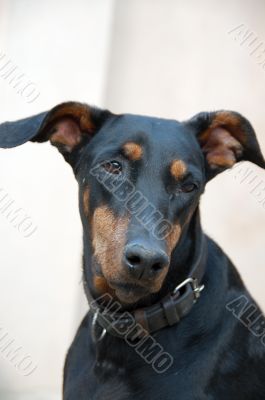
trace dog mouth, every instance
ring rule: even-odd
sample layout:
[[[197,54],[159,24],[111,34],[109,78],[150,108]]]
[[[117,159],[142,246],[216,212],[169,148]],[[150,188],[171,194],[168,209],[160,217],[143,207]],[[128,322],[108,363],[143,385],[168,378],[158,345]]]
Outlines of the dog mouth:
[[[117,282],[111,281],[113,282],[109,282],[109,286],[114,290],[116,295],[119,300],[123,303],[131,304],[136,302],[140,299],[150,294],[150,291],[142,286],[138,285],[140,284],[121,282]]]

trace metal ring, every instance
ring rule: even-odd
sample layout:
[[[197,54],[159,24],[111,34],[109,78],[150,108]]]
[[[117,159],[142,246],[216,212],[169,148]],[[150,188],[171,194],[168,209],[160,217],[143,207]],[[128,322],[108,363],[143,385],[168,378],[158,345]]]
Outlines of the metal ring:
[[[98,342],[102,340],[105,336],[107,332],[108,331],[104,328],[102,328],[102,330],[101,334],[97,337],[96,333],[96,329],[97,321],[100,310],[98,309],[97,309],[93,316],[92,321],[92,330],[91,332],[93,341],[96,342]]]
[[[188,278],[184,281],[181,283],[174,289],[173,294],[176,294],[180,289],[184,287],[188,284],[190,283],[193,284],[193,278],[189,277],[191,278]]]
[[[188,278],[177,286],[174,290],[173,293],[174,295],[179,292],[180,289],[188,285],[190,283],[194,294],[195,302],[199,298],[201,293],[205,287],[205,285],[200,285],[198,284],[198,280],[190,277]]]

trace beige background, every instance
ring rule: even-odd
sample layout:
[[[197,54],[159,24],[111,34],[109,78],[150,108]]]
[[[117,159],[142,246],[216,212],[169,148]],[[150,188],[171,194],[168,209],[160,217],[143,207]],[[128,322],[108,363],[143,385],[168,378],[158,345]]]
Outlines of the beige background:
[[[258,66],[255,56],[250,56],[251,49],[239,43],[228,31],[243,23],[257,35],[259,42],[265,41],[265,4],[263,0],[243,1],[191,0],[187,2],[176,0],[81,0],[69,1],[0,0],[0,48],[37,86],[41,94],[34,104],[27,104],[0,76],[0,121],[27,116],[47,109],[64,100],[79,100],[109,108],[115,112],[129,112],[185,119],[200,111],[223,108],[238,110],[253,123],[265,154],[265,128],[264,115],[265,93],[265,70]],[[8,151],[0,151],[0,189],[4,188],[20,207],[24,209],[38,226],[37,232],[26,240],[0,213],[0,237],[1,241],[0,264],[0,324],[32,358],[39,367],[30,377],[23,377],[0,355],[0,400],[29,399],[39,400],[60,399],[63,362],[68,347],[86,307],[81,284],[81,229],[77,207],[77,186],[70,168],[54,148],[48,145],[27,144],[23,147]],[[264,237],[265,209],[247,182],[240,184],[235,170],[220,176],[210,183],[202,200],[203,225],[208,233],[221,245],[236,264],[253,295],[265,310],[264,276]],[[265,172],[245,162],[243,172],[249,167],[265,189]]]

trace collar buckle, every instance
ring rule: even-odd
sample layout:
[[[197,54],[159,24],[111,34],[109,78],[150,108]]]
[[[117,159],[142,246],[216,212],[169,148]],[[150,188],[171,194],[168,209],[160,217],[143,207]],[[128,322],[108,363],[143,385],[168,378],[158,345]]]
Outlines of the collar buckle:
[[[181,283],[174,289],[173,293],[174,295],[178,293],[180,289],[181,289],[189,284],[191,285],[194,295],[194,302],[196,302],[199,298],[201,294],[201,293],[205,287],[205,285],[199,285],[198,279],[196,278],[189,277]]]

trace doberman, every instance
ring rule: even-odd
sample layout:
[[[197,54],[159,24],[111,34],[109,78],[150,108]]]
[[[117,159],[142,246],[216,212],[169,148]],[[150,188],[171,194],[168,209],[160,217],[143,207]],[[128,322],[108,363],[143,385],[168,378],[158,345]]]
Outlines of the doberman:
[[[203,112],[184,122],[129,114],[119,115],[75,102],[68,102],[57,106],[49,112],[15,122],[7,122],[0,125],[0,148],[12,148],[28,141],[41,142],[49,141],[57,148],[72,167],[79,186],[79,205],[83,228],[83,273],[84,285],[90,307],[78,331],[68,354],[65,367],[63,395],[65,400],[127,400],[135,399],[228,400],[265,400],[265,323],[261,312],[249,294],[233,264],[218,246],[201,229],[199,213],[199,200],[207,182],[219,173],[246,159],[265,169],[265,163],[254,131],[248,120],[236,112],[229,111]]]

